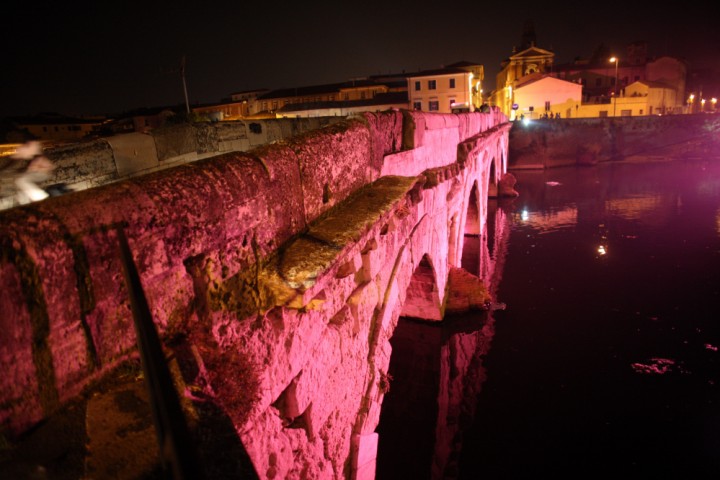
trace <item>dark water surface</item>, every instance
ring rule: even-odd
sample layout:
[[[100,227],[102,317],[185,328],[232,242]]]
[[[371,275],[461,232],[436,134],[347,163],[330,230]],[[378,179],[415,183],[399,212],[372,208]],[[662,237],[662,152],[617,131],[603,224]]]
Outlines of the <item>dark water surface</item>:
[[[520,198],[490,203],[487,242],[466,236],[464,250],[489,252],[497,267],[489,287],[507,309],[448,318],[438,325],[401,319],[391,339],[390,390],[384,399],[378,431],[377,479],[533,479],[537,478],[610,479],[720,479],[720,158],[713,162],[681,161],[638,164],[622,163],[515,172]],[[463,253],[463,267],[470,264],[486,257]]]
[[[720,158],[714,162],[684,161],[638,164],[603,164],[591,167],[514,172],[520,197],[503,207],[511,222],[508,252],[496,299],[507,304],[506,311],[496,312],[493,344],[484,360],[487,376],[480,393],[474,418],[465,427],[458,469],[461,479],[588,478],[654,478],[663,479],[720,478],[720,223]]]

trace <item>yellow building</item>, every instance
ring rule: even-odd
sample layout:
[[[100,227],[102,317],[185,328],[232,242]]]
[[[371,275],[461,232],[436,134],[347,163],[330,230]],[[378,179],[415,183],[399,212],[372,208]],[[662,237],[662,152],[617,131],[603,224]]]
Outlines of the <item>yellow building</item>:
[[[522,79],[528,75],[543,74],[551,70],[554,59],[554,53],[537,47],[531,43],[530,47],[515,53],[501,63],[501,70],[496,77],[496,88],[490,96],[492,104],[498,107],[509,118],[513,118],[513,106],[517,103],[515,97],[515,90]]]
[[[624,117],[633,116],[672,114],[679,114],[684,113],[682,99],[678,98],[676,89],[659,82],[643,81],[636,81],[624,88],[622,94],[616,98],[612,98],[606,103],[584,103],[579,107],[578,116],[583,117],[607,117],[620,116]]]
[[[407,90],[411,109],[443,113],[449,113],[463,111],[474,111],[482,106],[482,82],[484,75],[483,66],[466,62],[460,62],[440,69],[421,71],[407,76]]]

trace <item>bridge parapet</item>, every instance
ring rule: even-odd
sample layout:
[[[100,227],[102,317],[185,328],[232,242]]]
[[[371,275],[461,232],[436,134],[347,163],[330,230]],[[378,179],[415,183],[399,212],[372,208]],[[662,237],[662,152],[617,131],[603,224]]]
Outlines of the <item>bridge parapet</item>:
[[[390,357],[389,339],[400,315],[427,316],[428,321],[443,318],[449,273],[460,264],[466,216],[484,214],[489,184],[496,183],[506,170],[509,125],[498,111],[455,115],[430,115],[419,112],[368,114],[244,153],[228,153],[154,173],[0,212],[0,300],[2,341],[0,367],[8,373],[0,382],[0,421],[6,433],[19,434],[58,409],[90,383],[135,353],[135,337],[113,229],[120,224],[125,230],[158,329],[166,340],[173,338],[197,346],[201,354],[193,360],[211,366],[245,364],[247,396],[239,405],[230,401],[241,388],[236,378],[205,379],[206,393],[228,412],[257,470],[283,477],[306,469],[311,477],[361,478],[377,423],[384,393],[382,383]],[[423,172],[411,163],[390,176],[384,167],[403,151],[420,151]],[[198,368],[186,383],[198,384]]]

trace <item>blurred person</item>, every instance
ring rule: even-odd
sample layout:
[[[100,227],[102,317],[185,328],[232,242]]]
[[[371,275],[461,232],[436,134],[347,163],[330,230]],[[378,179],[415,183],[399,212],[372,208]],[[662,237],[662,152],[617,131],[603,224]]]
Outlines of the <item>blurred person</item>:
[[[50,173],[55,167],[51,161],[43,154],[41,142],[33,140],[29,141],[17,148],[15,153],[11,157],[16,160],[23,162],[27,162],[27,164],[19,169],[20,173],[15,179],[15,184],[17,188],[16,197],[20,204],[26,204],[47,198],[50,194],[39,186],[40,183],[50,178]]]

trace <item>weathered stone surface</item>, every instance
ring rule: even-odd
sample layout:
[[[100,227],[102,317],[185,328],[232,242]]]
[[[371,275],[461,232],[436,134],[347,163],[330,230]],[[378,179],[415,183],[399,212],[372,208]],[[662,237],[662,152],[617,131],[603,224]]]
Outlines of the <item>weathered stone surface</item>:
[[[465,312],[472,310],[483,310],[487,309],[487,304],[492,301],[487,286],[477,277],[463,269],[459,268],[451,268],[448,285],[449,291],[446,307],[446,314]]]
[[[346,124],[337,124],[300,136],[289,142],[289,146],[296,154],[299,162],[307,220],[311,221],[356,190],[379,177],[380,170],[372,168],[372,153],[369,130],[367,124],[358,120],[351,120]]]
[[[510,173],[505,173],[500,179],[497,185],[497,189],[499,197],[515,197],[519,196],[519,192],[515,188],[517,181],[516,177]]]
[[[0,368],[13,372],[0,395],[0,422],[8,435],[19,434],[133,352],[135,340],[125,284],[122,279],[115,228],[124,228],[157,327],[163,338],[183,338],[197,351],[198,370],[208,370],[202,392],[224,409],[261,478],[346,478],[370,471],[374,461],[371,448],[352,450],[352,437],[372,439],[379,420],[391,352],[389,340],[403,310],[430,298],[431,318],[439,320],[446,305],[450,271],[461,263],[464,217],[486,212],[468,204],[488,197],[484,189],[506,170],[507,130],[497,129],[484,136],[473,128],[490,128],[506,120],[495,113],[444,118],[408,112],[402,118],[423,126],[423,157],[433,169],[419,175],[411,165],[399,175],[379,177],[378,152],[386,157],[398,154],[398,112],[389,112],[369,120],[355,119],[294,139],[242,153],[233,152],[95,189],[0,213],[0,279],[5,293],[0,295],[0,309],[13,317],[1,321],[18,325],[12,338],[2,337]],[[458,160],[458,144],[472,138],[474,143],[461,164]]]

